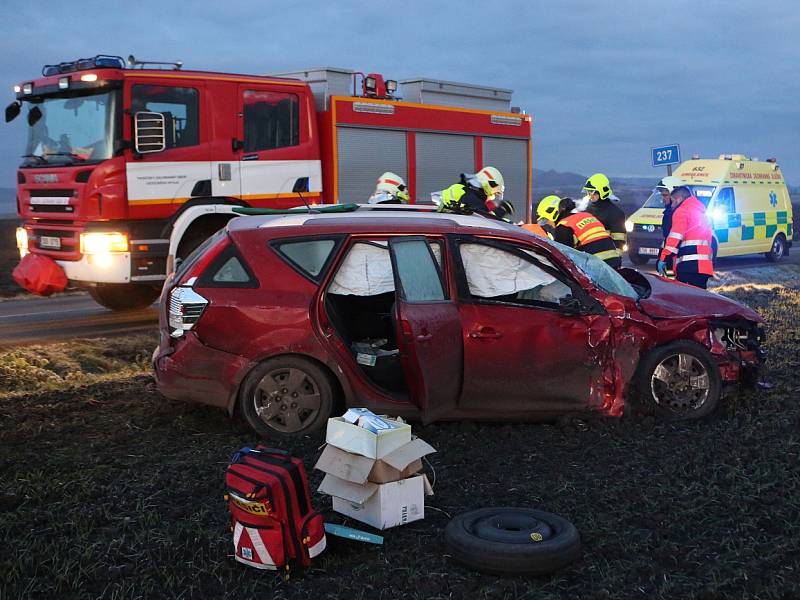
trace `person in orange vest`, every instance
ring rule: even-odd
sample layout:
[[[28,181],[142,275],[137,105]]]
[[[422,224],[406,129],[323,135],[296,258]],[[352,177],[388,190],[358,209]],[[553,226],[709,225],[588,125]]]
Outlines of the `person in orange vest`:
[[[663,182],[668,183],[674,209],[670,231],[659,257],[656,270],[663,276],[666,272],[668,258],[675,257],[676,280],[701,288],[706,290],[708,280],[713,274],[712,229],[705,212],[705,207],[677,177],[664,178],[677,181]]]
[[[576,208],[575,202],[569,198],[562,198],[559,204],[558,215],[554,238],[558,242],[590,254],[604,261],[613,268],[618,269],[622,266],[621,256],[610,234],[599,220],[591,214],[583,211],[575,212]]]

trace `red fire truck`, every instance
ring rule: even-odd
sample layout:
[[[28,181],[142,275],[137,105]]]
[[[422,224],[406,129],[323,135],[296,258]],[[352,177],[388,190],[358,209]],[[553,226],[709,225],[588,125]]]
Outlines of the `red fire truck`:
[[[24,159],[18,171],[17,204],[23,223],[16,235],[23,262],[28,254],[48,257],[60,268],[71,286],[86,288],[98,303],[115,310],[146,306],[156,299],[162,281],[174,264],[234,217],[236,206],[283,208],[317,203],[366,202],[380,173],[391,170],[405,178],[413,201],[430,203],[430,194],[455,182],[461,172],[473,172],[483,165],[494,165],[505,175],[506,196],[515,206],[515,218],[525,219],[531,208],[531,117],[510,105],[511,90],[417,78],[398,82],[343,69],[321,68],[270,76],[191,71],[112,56],[102,56],[45,66],[39,79],[25,81],[16,87],[16,101],[6,108],[7,122],[27,109],[28,136]]]

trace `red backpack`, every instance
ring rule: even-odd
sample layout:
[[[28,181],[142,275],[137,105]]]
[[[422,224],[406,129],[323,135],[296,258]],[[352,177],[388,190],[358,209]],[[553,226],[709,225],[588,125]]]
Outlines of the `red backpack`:
[[[225,482],[227,492],[225,497],[231,514],[231,523],[236,561],[260,569],[284,569],[287,577],[290,561],[305,566],[311,565],[311,559],[320,554],[327,546],[322,515],[313,510],[305,468],[301,460],[290,456],[287,452],[258,445],[254,450],[246,446],[234,454],[226,472]]]

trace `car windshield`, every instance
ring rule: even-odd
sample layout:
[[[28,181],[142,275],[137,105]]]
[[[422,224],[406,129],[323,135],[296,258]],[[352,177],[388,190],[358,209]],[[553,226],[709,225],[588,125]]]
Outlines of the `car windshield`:
[[[31,111],[41,111],[41,117],[29,126],[26,150],[26,161],[32,164],[42,164],[42,161],[68,163],[103,160],[112,157],[115,123],[115,107],[117,94],[113,91],[103,93],[66,97],[46,97],[43,101],[31,103]]]
[[[625,296],[637,300],[641,297],[634,287],[610,266],[603,261],[590,254],[572,248],[554,241],[549,242],[564,253],[576,266],[582,272],[591,280],[594,285],[607,292]]]
[[[704,205],[708,206],[710,200],[715,190],[715,186],[690,185],[689,187],[693,195],[699,199]],[[642,208],[652,208],[663,209],[664,205],[660,191],[653,191],[643,205]]]

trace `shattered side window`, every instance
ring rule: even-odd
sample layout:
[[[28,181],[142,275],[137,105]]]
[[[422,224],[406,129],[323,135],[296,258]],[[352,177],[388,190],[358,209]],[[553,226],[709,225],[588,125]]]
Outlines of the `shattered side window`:
[[[460,244],[460,253],[471,297],[527,304],[549,304],[558,305],[560,301],[572,295],[570,287],[535,264],[513,253],[492,246],[470,243]],[[543,258],[545,264],[550,262]],[[541,259],[537,254],[536,259]]]

